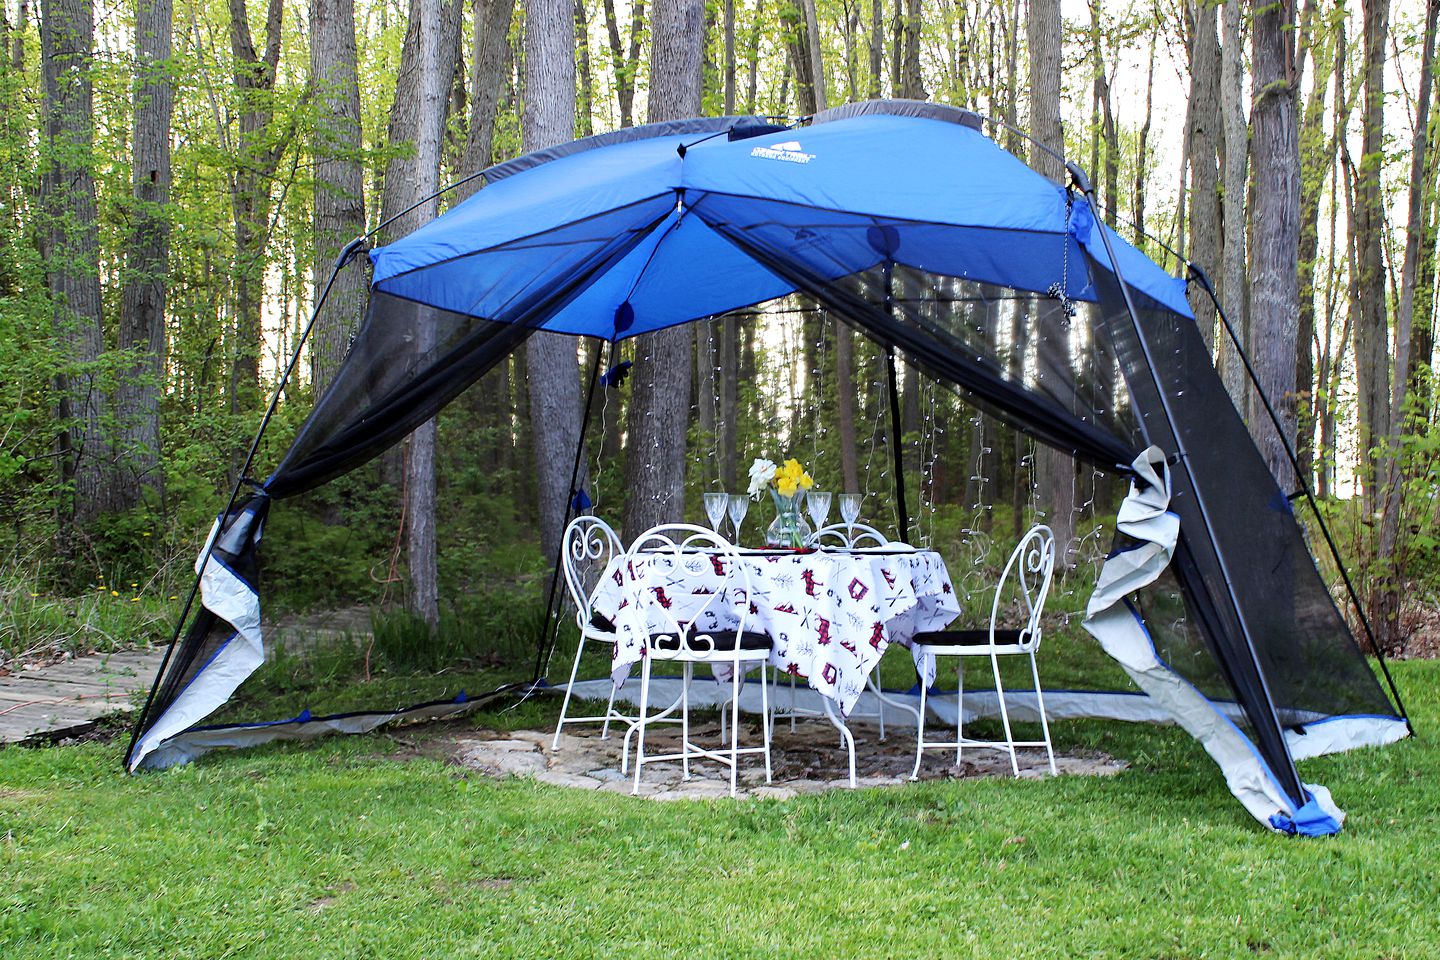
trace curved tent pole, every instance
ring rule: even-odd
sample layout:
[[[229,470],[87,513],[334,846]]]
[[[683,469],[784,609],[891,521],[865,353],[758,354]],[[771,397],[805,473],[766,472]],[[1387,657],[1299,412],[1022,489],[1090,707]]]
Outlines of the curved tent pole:
[[[1378,645],[1361,601],[1308,480],[1298,461],[1298,456],[1281,425],[1278,415],[1266,391],[1259,381],[1247,352],[1241,343],[1205,271],[1193,261],[1187,261],[1187,269],[1215,307],[1228,336],[1242,362],[1248,378],[1256,391],[1281,442],[1298,483],[1317,520],[1330,553],[1336,564],[1349,597],[1381,668],[1382,673],[1410,734],[1414,736],[1414,729],[1396,685],[1389,670],[1384,653]]]
[[[340,252],[322,291],[315,301],[310,317],[297,340],[293,353],[274,390],[270,402],[253,439],[224,509],[218,517],[216,533],[209,538],[196,564],[197,570],[161,664],[157,670],[144,704],[133,727],[130,740],[122,759],[122,766],[125,770],[147,720],[161,681],[169,666],[181,633],[194,606],[203,575],[221,533],[220,526],[233,510],[245,485],[254,485],[263,491],[263,486],[257,484],[248,475],[268,426],[277,410],[281,396],[299,361],[301,353],[339,274],[364,246],[375,231],[371,231],[350,241]]]
[[[1100,236],[1128,314],[1132,322],[1167,421],[1171,426],[1177,446],[1176,459],[1189,473],[1188,455],[1170,407],[1169,400],[1159,382],[1149,344],[1143,333],[1130,288],[1123,274],[1105,225],[1097,224],[1096,229]],[[1253,645],[1250,641],[1244,619],[1237,617],[1241,629],[1246,635],[1246,646],[1268,715],[1277,734],[1283,730],[1273,696]],[[1271,771],[1278,777],[1283,778],[1283,787],[1298,807],[1307,802],[1307,792],[1300,780],[1287,742],[1282,734],[1277,739],[1289,768]],[[1230,595],[1231,604],[1235,604],[1231,574],[1223,556],[1215,542],[1203,496],[1192,480],[1196,503]],[[1065,165],[1073,184],[1093,205],[1096,201],[1092,184],[1078,164],[1070,162]]]

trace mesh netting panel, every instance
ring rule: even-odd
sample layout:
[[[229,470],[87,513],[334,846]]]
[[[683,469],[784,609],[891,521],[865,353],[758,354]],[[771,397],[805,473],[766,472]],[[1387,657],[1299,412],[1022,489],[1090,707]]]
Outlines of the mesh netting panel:
[[[1198,328],[1157,309],[1141,309],[1140,318],[1155,376],[1165,389],[1169,419],[1175,424],[1177,447],[1187,454],[1182,464],[1171,469],[1177,481],[1174,508],[1181,514],[1186,543],[1224,622],[1254,648],[1282,724],[1295,726],[1325,715],[1396,715],[1322,580],[1285,493],[1278,488],[1215,372]],[[1163,409],[1156,403],[1146,424],[1159,421]],[[1222,600],[1230,592],[1236,598],[1233,607]]]

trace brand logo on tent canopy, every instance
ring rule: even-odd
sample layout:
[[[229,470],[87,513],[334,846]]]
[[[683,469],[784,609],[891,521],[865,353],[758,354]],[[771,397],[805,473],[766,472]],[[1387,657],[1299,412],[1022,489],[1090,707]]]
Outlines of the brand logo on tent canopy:
[[[810,162],[816,155],[803,152],[802,147],[799,141],[791,140],[767,146],[757,146],[753,148],[750,155],[754,157],[804,164]]]

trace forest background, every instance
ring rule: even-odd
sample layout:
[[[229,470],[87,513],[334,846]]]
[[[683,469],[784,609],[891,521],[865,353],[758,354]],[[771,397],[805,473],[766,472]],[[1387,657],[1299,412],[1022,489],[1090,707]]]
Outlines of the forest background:
[[[1433,378],[1440,202],[1432,110],[1437,3],[1238,3],[1022,0],[449,0],[134,0],[4,0],[0,50],[0,669],[11,659],[167,639],[205,532],[244,469],[246,451],[342,246],[451,181],[523,151],[650,120],[699,114],[801,117],[842,102],[892,95],[976,109],[1001,143],[1058,180],[1038,143],[1060,150],[1091,173],[1108,220],[1168,269],[1205,268],[1349,563],[1379,646],[1398,655],[1426,650],[1440,591],[1437,398]],[[882,353],[792,298],[761,309],[635,339],[618,356],[635,364],[625,387],[607,391],[588,442],[586,489],[598,507],[637,531],[660,519],[697,518],[700,489],[739,490],[749,457],[799,455],[829,488],[866,491],[871,513],[889,516],[892,452],[900,447],[923,539],[940,546],[1008,535],[1033,513],[1058,526],[1073,563],[1104,554],[1114,483],[973,413],[910,367],[901,368],[901,434],[890,436]],[[263,555],[270,610],[402,605],[431,626],[490,589],[539,591],[566,508],[586,375],[600,345],[538,335],[398,450],[272,516]],[[331,379],[365,310],[365,271],[348,269],[330,294],[250,472],[263,478]],[[1191,298],[1223,379],[1286,492],[1300,489],[1295,473],[1215,309],[1196,287]],[[478,179],[400,218],[377,241],[398,237],[481,187]]]

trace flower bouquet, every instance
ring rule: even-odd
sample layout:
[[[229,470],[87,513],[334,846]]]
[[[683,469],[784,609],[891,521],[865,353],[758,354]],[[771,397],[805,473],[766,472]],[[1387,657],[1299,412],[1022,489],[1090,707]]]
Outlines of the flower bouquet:
[[[805,492],[814,485],[813,479],[796,459],[789,459],[780,467],[768,459],[756,458],[750,468],[748,494],[757,502],[768,489],[778,514],[766,530],[766,545],[795,548],[804,548],[812,531],[803,516],[801,504]]]

